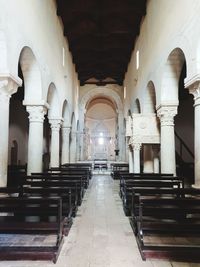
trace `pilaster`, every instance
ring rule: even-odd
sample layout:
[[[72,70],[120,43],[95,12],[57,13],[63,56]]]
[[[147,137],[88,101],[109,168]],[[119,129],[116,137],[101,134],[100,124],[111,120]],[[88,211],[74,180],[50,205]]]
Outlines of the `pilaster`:
[[[199,188],[200,186],[200,122],[199,124],[200,120],[200,76],[198,75],[194,77],[193,77],[186,82],[185,87],[187,87],[189,91],[189,93],[193,95],[194,97],[194,152],[195,156],[194,160],[195,178],[195,182],[194,186]]]
[[[160,117],[161,127],[161,173],[177,174],[176,173],[176,169],[175,148],[174,127],[174,117],[177,113],[177,105],[172,104],[168,104],[166,105],[162,105],[158,107],[157,112],[159,119]]]
[[[60,139],[60,130],[63,119],[61,118],[51,118],[49,119],[51,130],[51,148],[50,163],[51,167],[59,167],[60,163],[59,155]]]
[[[39,105],[33,104],[35,105],[30,105],[26,106],[26,109],[29,114],[29,127],[28,148],[28,175],[35,172],[40,172],[42,171],[42,167],[43,147],[43,127],[44,117],[47,111],[47,106],[45,105]]]
[[[16,92],[18,87],[21,86],[22,82],[20,78],[16,78],[14,77],[10,74],[0,74],[0,127],[1,131],[0,138],[0,186],[6,186],[7,182],[7,176],[8,154],[8,148],[9,126],[9,103],[11,95],[15,93]]]
[[[62,132],[62,151],[61,162],[62,164],[69,163],[69,139],[71,128],[71,126],[63,125],[62,126],[61,130]]]

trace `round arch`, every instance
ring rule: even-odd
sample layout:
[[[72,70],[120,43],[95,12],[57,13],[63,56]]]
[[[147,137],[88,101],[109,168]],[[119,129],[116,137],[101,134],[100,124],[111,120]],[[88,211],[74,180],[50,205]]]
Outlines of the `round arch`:
[[[70,117],[70,113],[67,100],[65,99],[62,106],[62,117],[64,121],[63,120],[63,125],[68,126],[72,125],[71,124]]]
[[[165,64],[161,81],[161,104],[169,104],[167,103],[178,105],[179,100],[178,99],[178,85],[181,72],[183,65],[186,60],[183,50],[177,47],[178,48],[173,49],[169,55]],[[187,66],[187,61],[186,64]]]
[[[47,103],[49,104],[48,117],[51,118],[60,118],[61,116],[59,101],[58,96],[57,89],[54,83],[51,83],[49,86],[48,90],[47,99]]]
[[[143,110],[144,113],[155,113],[156,111],[156,93],[154,83],[151,81],[149,81],[147,85],[147,87],[145,91],[144,103]]]
[[[135,101],[133,108],[133,113],[141,113],[141,107],[140,100],[137,98]]]
[[[24,85],[25,90],[24,101],[28,103],[33,102],[37,103],[38,101],[41,102],[42,98],[42,78],[40,68],[36,58],[31,48],[27,46],[26,46],[24,47],[23,47],[20,53],[19,59],[19,63],[23,74],[24,80]]]
[[[105,97],[105,98],[109,99],[115,103],[118,110],[118,111],[122,111],[123,109],[122,101],[121,101],[120,97],[115,91],[108,87],[95,87],[88,92],[81,98],[80,105],[80,109],[83,110],[86,108],[87,103],[88,103],[93,99],[98,97],[99,96]]]

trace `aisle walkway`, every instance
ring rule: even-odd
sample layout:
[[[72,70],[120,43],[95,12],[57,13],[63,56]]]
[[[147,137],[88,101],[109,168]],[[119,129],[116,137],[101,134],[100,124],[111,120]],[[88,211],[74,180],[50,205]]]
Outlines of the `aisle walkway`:
[[[51,266],[60,267],[143,267],[195,267],[200,266],[200,264],[173,263],[161,261],[142,261],[137,246],[133,233],[128,220],[124,215],[118,193],[118,182],[113,180],[107,175],[95,175],[92,180],[90,187],[86,193],[81,207],[70,231],[69,236],[65,238],[65,242],[58,261],[56,265],[52,263],[48,262],[1,262],[0,266],[19,267],[47,267]]]

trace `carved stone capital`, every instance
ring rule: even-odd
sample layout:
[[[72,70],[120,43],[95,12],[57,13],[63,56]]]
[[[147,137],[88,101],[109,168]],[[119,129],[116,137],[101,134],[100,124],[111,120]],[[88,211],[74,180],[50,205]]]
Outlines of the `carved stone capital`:
[[[29,114],[29,119],[30,123],[34,122],[38,122],[43,123],[45,114],[46,114],[47,110],[48,109],[44,106],[39,106],[35,105],[33,106],[26,106],[26,109]]]
[[[59,131],[61,127],[63,119],[59,118],[53,118],[49,119],[50,126],[52,131]]]
[[[193,95],[194,97],[194,106],[200,105],[200,80],[195,81],[193,84],[192,83],[189,87],[189,93]]]
[[[62,125],[62,129],[61,127],[63,135],[69,135],[71,130],[71,126],[68,126]]]
[[[18,87],[21,86],[22,82],[20,78],[16,78],[9,74],[0,74],[0,102],[9,102],[9,100],[12,94],[14,94],[17,90]]]
[[[160,119],[161,124],[161,128],[163,126],[174,126],[174,116],[178,115],[177,114],[177,105],[162,105],[164,106],[159,106],[157,110],[157,114]]]
[[[141,150],[142,144],[140,143],[132,143],[133,150],[136,151],[140,151]]]

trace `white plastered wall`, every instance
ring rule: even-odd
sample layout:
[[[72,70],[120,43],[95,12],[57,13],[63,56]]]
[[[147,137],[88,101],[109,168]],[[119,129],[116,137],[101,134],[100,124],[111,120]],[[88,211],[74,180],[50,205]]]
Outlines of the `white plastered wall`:
[[[0,43],[2,58],[4,58],[0,63],[0,71],[3,73],[9,72],[18,77],[18,64],[20,53],[24,47],[29,47],[33,53],[39,66],[42,82],[42,92],[40,97],[42,101],[47,101],[48,88],[53,81],[58,91],[59,101],[61,104],[66,98],[71,112],[75,109],[75,97],[74,95],[77,91],[79,84],[70,52],[69,51],[67,40],[63,35],[63,30],[62,23],[56,12],[56,1],[52,0],[19,0],[15,1],[9,0],[0,0],[0,4],[3,8],[0,9],[0,29],[2,30],[0,36]],[[65,63],[63,67],[63,47],[65,54]],[[34,99],[33,95],[27,99],[27,103]],[[3,38],[6,42],[5,48],[1,41]],[[37,88],[35,88],[35,94],[37,94]],[[7,55],[2,55],[6,53],[7,49]],[[74,93],[74,88],[76,89]]]
[[[156,92],[156,106],[167,101],[162,90],[162,80],[167,60],[171,52],[176,48],[180,48],[183,52],[186,59],[187,67],[187,78],[192,77],[198,73],[200,69],[199,58],[200,27],[196,27],[200,22],[199,12],[200,10],[200,2],[197,0],[187,1],[189,0],[171,0],[167,1],[163,0],[150,0],[147,4],[147,14],[141,24],[140,34],[136,41],[135,46],[124,82],[127,92],[125,104],[128,108],[132,106],[137,97],[141,103],[141,110],[143,111],[145,91],[147,90],[147,85],[150,80],[154,83]],[[139,69],[136,71],[136,51],[139,50]]]

